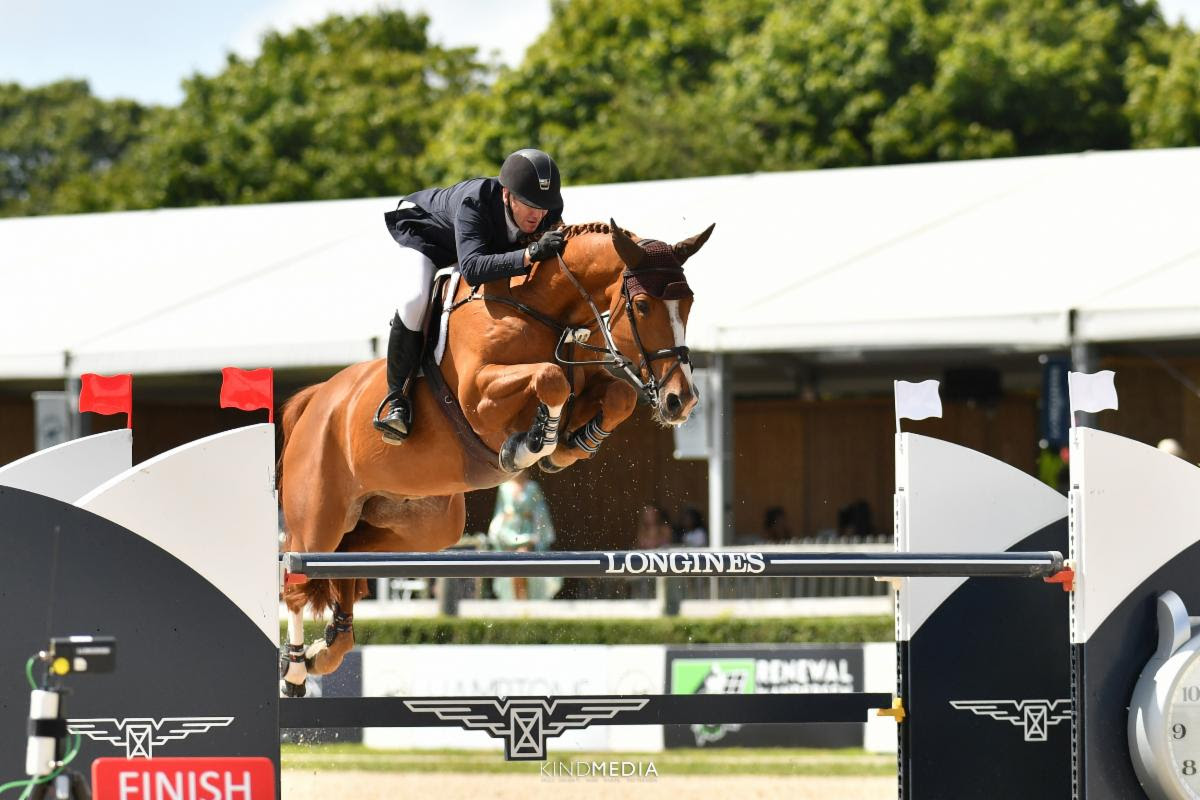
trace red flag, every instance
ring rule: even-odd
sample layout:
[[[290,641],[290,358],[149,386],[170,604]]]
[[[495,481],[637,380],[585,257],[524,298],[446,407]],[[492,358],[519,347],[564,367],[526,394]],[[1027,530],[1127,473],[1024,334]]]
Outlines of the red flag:
[[[268,409],[268,422],[273,422],[273,369],[267,368],[244,370],[234,367],[227,367],[222,369],[223,380],[220,395],[220,407],[225,408],[229,407],[246,410]]]
[[[81,376],[81,389],[79,399],[79,411],[106,414],[126,413],[127,417],[127,428],[132,428],[132,374],[124,374],[105,376],[92,373],[86,373]]]

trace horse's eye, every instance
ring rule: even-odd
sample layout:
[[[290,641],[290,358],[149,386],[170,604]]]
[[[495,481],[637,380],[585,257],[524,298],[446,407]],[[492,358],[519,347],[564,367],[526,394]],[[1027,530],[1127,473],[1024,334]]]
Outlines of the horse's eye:
[[[649,312],[649,305],[646,301],[642,300],[637,300],[634,304],[637,311],[639,315],[646,316]]]

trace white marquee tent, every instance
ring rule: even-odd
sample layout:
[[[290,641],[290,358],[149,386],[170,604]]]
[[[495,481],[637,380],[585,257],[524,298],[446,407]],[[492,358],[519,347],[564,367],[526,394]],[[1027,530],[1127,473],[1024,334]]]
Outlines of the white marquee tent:
[[[1062,348],[1072,343],[1071,312],[1077,337],[1093,342],[1200,337],[1200,148],[1190,148],[705,178],[569,188],[564,193],[570,222],[615,218],[623,227],[671,242],[718,223],[711,242],[686,266],[697,297],[688,329],[693,349],[722,352],[891,348]],[[395,301],[388,284],[395,276],[395,247],[381,218],[396,200],[385,198],[0,220],[0,380],[64,376],[64,353],[72,353],[71,371],[162,373],[211,370],[225,365],[286,367],[335,365],[372,357],[372,338],[384,336]]]

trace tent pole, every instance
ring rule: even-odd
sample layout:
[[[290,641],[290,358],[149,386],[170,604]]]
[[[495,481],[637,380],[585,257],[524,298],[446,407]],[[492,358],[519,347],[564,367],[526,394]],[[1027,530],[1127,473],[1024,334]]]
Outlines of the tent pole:
[[[1095,346],[1082,338],[1077,332],[1077,309],[1071,309],[1068,317],[1070,345],[1071,370],[1075,372],[1092,373],[1098,368],[1098,360]],[[1089,427],[1096,427],[1096,415],[1091,413],[1079,412],[1075,416],[1074,424]]]
[[[714,548],[731,545],[734,541],[732,506],[733,494],[733,400],[729,358],[721,352],[712,353],[706,399],[708,405],[707,418],[709,426],[708,437],[709,447],[708,470],[708,525],[710,545]]]

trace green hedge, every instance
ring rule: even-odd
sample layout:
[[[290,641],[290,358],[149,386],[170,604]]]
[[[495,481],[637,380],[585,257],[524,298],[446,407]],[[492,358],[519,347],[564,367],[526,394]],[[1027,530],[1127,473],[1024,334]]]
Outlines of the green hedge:
[[[855,616],[855,617],[715,619],[660,618],[656,619],[489,619],[450,618],[355,620],[355,637],[358,644],[724,644],[851,643],[893,641],[894,622],[891,616]],[[308,641],[320,635],[324,623],[306,623]],[[281,641],[287,638],[281,626]]]

